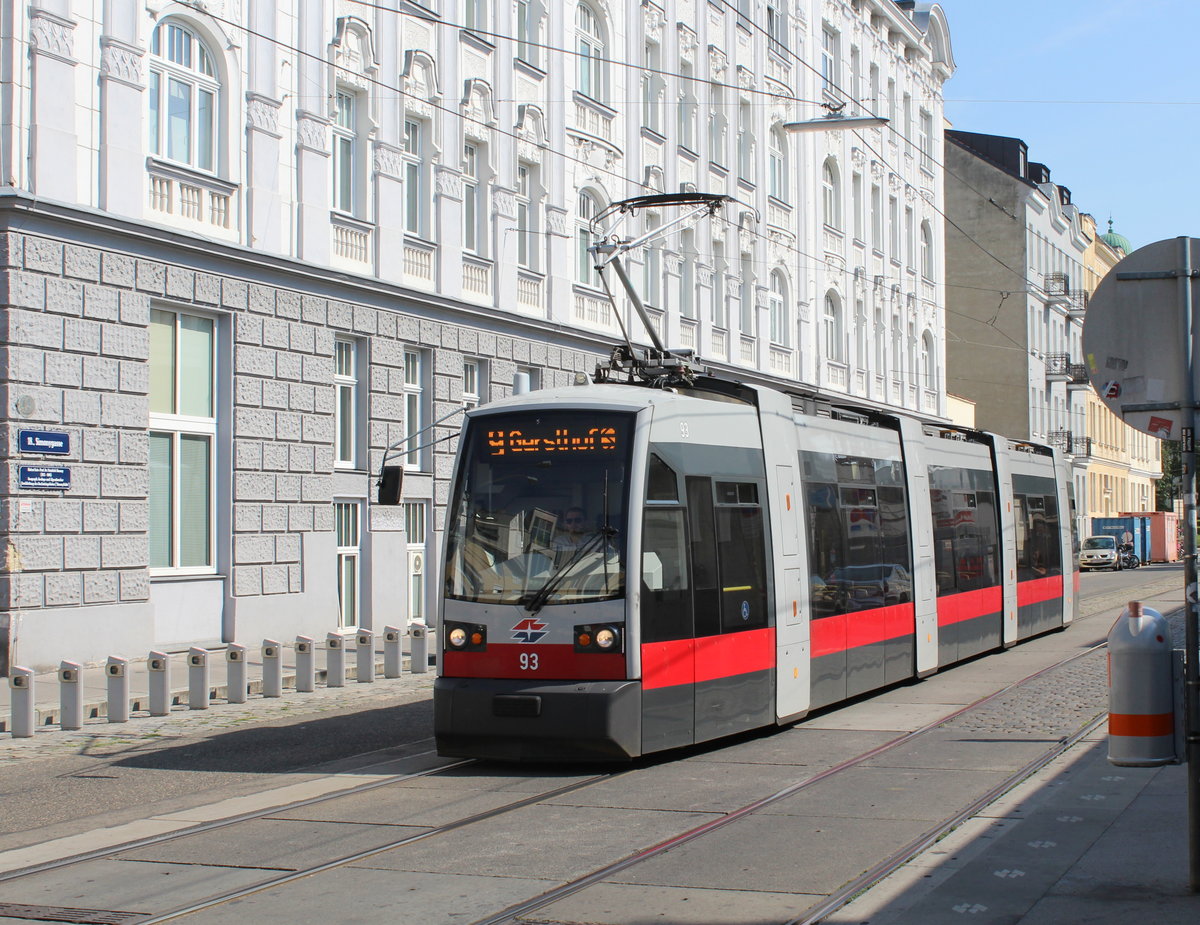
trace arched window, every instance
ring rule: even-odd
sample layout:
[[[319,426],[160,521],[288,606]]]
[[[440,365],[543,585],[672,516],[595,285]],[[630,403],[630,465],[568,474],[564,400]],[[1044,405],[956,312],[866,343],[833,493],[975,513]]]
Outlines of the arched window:
[[[218,168],[216,131],[219,123],[220,88],[215,59],[197,32],[175,20],[167,19],[154,30],[151,40],[151,60],[148,89],[150,150],[154,154],[204,171],[215,172]]]
[[[578,91],[598,101],[606,102],[606,89],[605,44],[601,16],[587,3],[579,3],[577,7],[576,20],[578,83]]]
[[[771,275],[770,282],[770,332],[771,342],[782,347],[790,347],[790,333],[791,325],[787,299],[787,290],[783,272],[779,270],[774,270]]]
[[[836,162],[832,157],[824,162],[822,173],[823,211],[823,219],[826,226],[832,229],[840,230],[842,226],[841,219],[841,205],[840,178]]]
[[[937,385],[936,369],[933,364],[934,351],[933,338],[931,332],[927,331],[922,335],[920,357],[920,384],[927,389],[936,389]]]
[[[840,363],[845,363],[842,308],[840,299],[834,292],[830,291],[826,295],[824,302],[824,342],[826,359],[831,362]]]
[[[928,280],[934,280],[934,260],[932,231],[928,222],[924,221],[921,225],[920,234],[920,264],[922,276]]]
[[[577,197],[576,264],[576,281],[587,286],[599,286],[599,281],[594,266],[594,258],[589,249],[593,243],[590,222],[599,211],[599,205],[596,198],[588,191],[581,191]]]
[[[786,141],[780,129],[776,127],[771,130],[769,137],[769,195],[782,202],[788,202],[788,193],[787,154]]]

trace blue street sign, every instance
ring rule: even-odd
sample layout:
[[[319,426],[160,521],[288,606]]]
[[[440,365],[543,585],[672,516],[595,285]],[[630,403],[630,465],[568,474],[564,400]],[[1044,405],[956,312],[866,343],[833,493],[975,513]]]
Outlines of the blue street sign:
[[[70,449],[70,438],[68,433],[60,432],[21,429],[19,433],[19,452],[61,455],[69,453]]]
[[[18,467],[18,487],[25,489],[50,490],[66,490],[70,488],[71,482],[71,472],[69,467],[22,465]]]

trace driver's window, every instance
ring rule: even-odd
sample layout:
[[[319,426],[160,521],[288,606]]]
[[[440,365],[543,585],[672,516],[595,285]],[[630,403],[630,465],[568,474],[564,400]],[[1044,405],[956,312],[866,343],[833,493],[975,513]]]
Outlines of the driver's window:
[[[689,578],[688,551],[684,512],[682,508],[649,508],[644,513],[643,534],[641,611],[644,640],[648,642],[692,637],[692,599]]]

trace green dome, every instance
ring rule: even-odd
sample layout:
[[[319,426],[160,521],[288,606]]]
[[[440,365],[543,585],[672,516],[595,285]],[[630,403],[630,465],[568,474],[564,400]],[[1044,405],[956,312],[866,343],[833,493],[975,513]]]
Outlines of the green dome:
[[[1126,255],[1132,253],[1133,249],[1130,241],[1124,236],[1112,230],[1113,223],[1112,219],[1109,219],[1109,228],[1108,232],[1100,236],[1103,241],[1115,250],[1120,250]]]

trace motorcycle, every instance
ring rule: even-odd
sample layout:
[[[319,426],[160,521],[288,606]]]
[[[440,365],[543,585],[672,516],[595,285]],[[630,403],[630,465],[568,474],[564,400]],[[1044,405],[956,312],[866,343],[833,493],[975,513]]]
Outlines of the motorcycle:
[[[1133,544],[1124,544],[1119,547],[1119,553],[1120,567],[1123,569],[1133,569],[1139,567],[1141,562],[1138,556],[1134,553]]]

